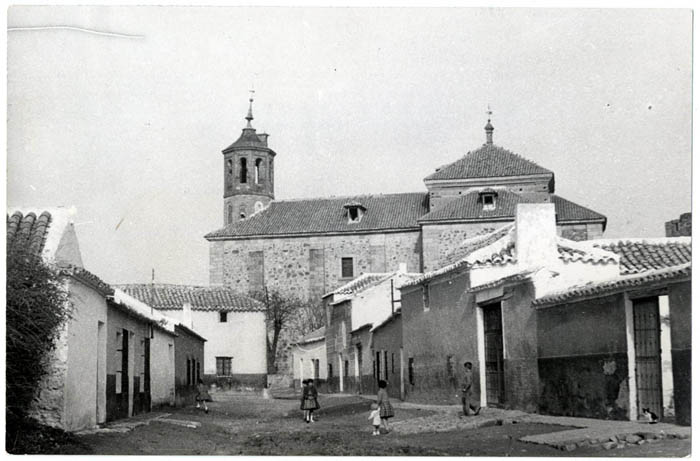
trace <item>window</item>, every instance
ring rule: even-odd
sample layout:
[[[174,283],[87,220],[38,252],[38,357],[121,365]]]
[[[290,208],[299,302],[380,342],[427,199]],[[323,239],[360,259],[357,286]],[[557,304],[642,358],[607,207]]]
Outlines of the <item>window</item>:
[[[350,361],[346,360],[344,362],[344,376],[347,377],[349,376],[349,362]]]
[[[351,202],[343,205],[346,210],[346,214],[348,218],[348,224],[356,223],[360,222],[366,209],[363,205],[358,202]]]
[[[145,344],[146,340],[145,338],[140,341],[141,347],[141,353],[140,355],[141,359],[137,365],[138,369],[139,381],[139,388],[138,392],[142,394],[145,390]]]
[[[386,350],[384,352],[384,379],[387,380],[388,380],[388,362],[387,357],[388,359],[388,354]]]
[[[186,361],[187,365],[187,385],[188,387],[192,385],[191,374],[191,361],[188,357]]]
[[[240,161],[240,183],[247,183],[247,178],[248,174],[247,167],[247,159],[245,158],[241,158]]]
[[[320,360],[318,359],[312,359],[313,367],[313,378],[315,379],[319,379],[320,371]]]
[[[330,380],[333,376],[333,369],[332,364],[329,363],[328,366],[328,379]]]
[[[348,209],[349,215],[349,219],[354,222],[359,221],[359,209],[355,207]]]
[[[489,205],[493,205],[494,203],[494,196],[492,195],[484,195],[483,200],[485,207]]]
[[[232,204],[230,204],[228,205],[227,216],[227,222],[228,224],[232,224],[233,222],[233,208]]]
[[[262,159],[258,158],[255,162],[255,168],[254,172],[255,180],[255,184],[259,184],[263,182],[261,172]]]
[[[392,374],[396,373],[395,372],[395,355],[393,352],[391,355],[391,361],[392,365],[391,370],[392,368]]]
[[[430,309],[430,296],[429,285],[423,285],[422,288],[423,305],[424,311],[426,311]]]
[[[227,184],[230,188],[231,184],[231,179],[233,175],[233,163],[231,159],[228,159],[227,162],[227,175],[228,175],[227,180]]]
[[[231,376],[231,367],[232,357],[216,357],[217,376]]]
[[[198,383],[200,378],[200,366],[201,366],[199,361],[197,361],[196,364],[196,378],[195,382]]]
[[[414,358],[410,357],[409,356],[408,363],[408,376],[409,382],[412,386],[413,385],[415,384],[414,375]]]
[[[227,321],[227,316],[228,312],[219,312],[219,322],[222,323],[226,323]]]
[[[354,275],[354,265],[352,257],[342,257],[341,260],[341,278],[352,278]]]

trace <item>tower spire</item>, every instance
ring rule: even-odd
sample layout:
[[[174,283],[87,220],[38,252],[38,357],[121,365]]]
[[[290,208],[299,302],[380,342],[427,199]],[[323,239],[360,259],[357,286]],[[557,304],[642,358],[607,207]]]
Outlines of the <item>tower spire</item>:
[[[490,104],[488,105],[487,106],[487,111],[486,113],[488,117],[487,123],[484,129],[485,129],[486,133],[486,144],[493,144],[493,134],[494,128],[491,124],[491,118],[492,112],[490,108]]]
[[[251,89],[250,91],[249,89],[250,94],[249,103],[249,108],[247,116],[245,118],[247,121],[247,128],[252,128],[251,122],[254,119],[252,111],[252,105],[254,100],[253,95],[254,97],[255,90]]]

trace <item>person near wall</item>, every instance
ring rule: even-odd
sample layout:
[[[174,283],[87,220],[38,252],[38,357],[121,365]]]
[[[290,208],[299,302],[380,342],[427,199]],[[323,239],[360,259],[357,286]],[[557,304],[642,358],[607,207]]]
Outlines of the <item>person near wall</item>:
[[[394,417],[394,411],[390,401],[388,393],[386,389],[388,383],[384,380],[379,380],[378,384],[379,388],[377,395],[377,405],[379,406],[381,422],[386,432],[390,432],[389,425],[389,418]]]
[[[204,383],[201,377],[198,381],[197,388],[198,392],[195,398],[196,402],[196,409],[203,408],[206,414],[208,412],[208,408],[206,402],[209,401],[213,401],[208,391],[207,387]]]
[[[462,405],[464,416],[470,416],[470,410],[474,412],[474,415],[478,415],[481,409],[482,408],[472,404],[473,377],[472,364],[471,362],[465,362],[464,365],[465,370],[462,383]]]

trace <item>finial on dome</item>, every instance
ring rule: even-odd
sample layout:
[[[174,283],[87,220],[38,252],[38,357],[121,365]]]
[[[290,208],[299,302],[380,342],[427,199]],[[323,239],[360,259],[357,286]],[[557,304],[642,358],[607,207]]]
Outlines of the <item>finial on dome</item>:
[[[247,116],[245,118],[247,121],[247,128],[252,128],[252,127],[251,123],[254,118],[252,112],[252,104],[254,100],[253,97],[255,92],[256,91],[252,89],[248,91],[252,94],[250,94],[249,103],[249,108]]]
[[[486,144],[493,144],[493,134],[494,128],[491,123],[491,116],[493,112],[491,111],[490,106],[491,105],[487,105],[487,112],[488,118],[487,123],[484,129],[485,129],[486,133]]]

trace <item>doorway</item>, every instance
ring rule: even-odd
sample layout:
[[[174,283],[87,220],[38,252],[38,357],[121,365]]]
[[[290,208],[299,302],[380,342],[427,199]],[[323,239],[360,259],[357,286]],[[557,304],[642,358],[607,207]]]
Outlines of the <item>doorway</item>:
[[[486,400],[488,405],[499,407],[503,405],[505,400],[504,365],[503,342],[502,315],[501,306],[500,302],[482,306],[483,316],[485,359],[486,391]]]
[[[642,412],[645,407],[655,413],[659,418],[663,418],[663,394],[662,387],[660,318],[658,296],[633,300],[634,337],[635,353],[635,366],[637,393],[637,406],[638,416],[642,418]]]

